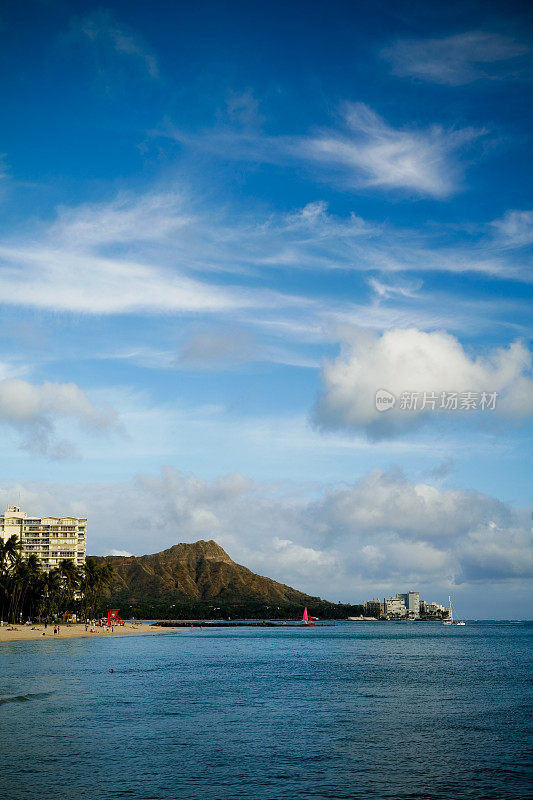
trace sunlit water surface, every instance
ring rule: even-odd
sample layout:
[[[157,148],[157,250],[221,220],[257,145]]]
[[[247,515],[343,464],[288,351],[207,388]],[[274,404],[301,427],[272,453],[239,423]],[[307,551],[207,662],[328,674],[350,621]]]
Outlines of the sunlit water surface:
[[[472,798],[516,800],[531,796],[529,712],[532,625],[527,623],[471,623],[461,629],[428,623],[341,623],[331,628],[194,630],[145,636],[0,644],[0,796],[11,799],[60,800],[133,798],[137,800],[274,800],[303,798],[420,799],[465,800]]]

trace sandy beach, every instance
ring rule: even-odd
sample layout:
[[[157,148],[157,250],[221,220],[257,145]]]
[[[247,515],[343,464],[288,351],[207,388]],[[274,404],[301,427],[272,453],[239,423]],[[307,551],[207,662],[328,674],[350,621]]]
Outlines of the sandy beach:
[[[113,632],[104,628],[96,627],[85,630],[85,624],[60,625],[60,633],[54,635],[54,625],[50,625],[45,629],[44,624],[28,625],[18,625],[14,626],[8,625],[0,626],[0,643],[13,641],[54,640],[88,637],[112,637],[127,635],[134,635],[159,634],[171,631],[185,629],[180,627],[164,628],[155,627],[150,624],[136,623],[127,623],[123,626],[115,626]]]

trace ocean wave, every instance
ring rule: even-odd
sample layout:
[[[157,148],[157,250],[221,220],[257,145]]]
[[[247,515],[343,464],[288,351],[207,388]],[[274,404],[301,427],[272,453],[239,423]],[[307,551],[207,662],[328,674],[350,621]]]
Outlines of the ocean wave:
[[[42,692],[38,693],[31,693],[18,695],[7,697],[0,697],[0,706],[7,703],[18,702],[27,702],[33,700],[38,699],[49,696],[52,693],[48,692]]]

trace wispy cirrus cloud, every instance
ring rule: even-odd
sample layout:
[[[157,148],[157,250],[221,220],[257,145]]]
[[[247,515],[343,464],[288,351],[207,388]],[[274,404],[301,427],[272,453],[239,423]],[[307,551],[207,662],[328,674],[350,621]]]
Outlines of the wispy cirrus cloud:
[[[197,134],[189,134],[172,127],[158,133],[178,140],[187,146],[237,160],[270,163],[296,163],[313,170],[313,177],[328,182],[332,182],[348,191],[359,189],[391,190],[443,199],[459,190],[463,171],[460,162],[459,153],[485,134],[485,130],[471,127],[456,129],[435,125],[424,128],[393,126],[365,103],[346,103],[338,110],[338,125],[299,136],[285,136],[269,137],[256,132],[250,133],[221,128]]]
[[[298,303],[298,298],[284,297],[278,292],[217,283],[197,276],[200,271],[221,271],[239,269],[233,264],[228,240],[222,253],[219,246],[225,235],[231,239],[238,237],[238,232],[221,224],[205,210],[197,211],[194,201],[179,193],[154,192],[141,195],[121,194],[110,202],[60,209],[56,221],[36,231],[31,242],[19,240],[0,243],[0,285],[5,303],[30,307],[93,314],[115,314],[136,312],[159,313],[222,313],[242,309]]]
[[[120,192],[110,201],[59,208],[57,217],[46,232],[46,239],[67,248],[76,249],[90,248],[94,250],[108,246],[119,247],[131,243],[136,246],[140,243],[154,242],[163,244],[181,231],[194,226],[197,214],[194,202],[183,192],[167,192],[156,191],[139,194]]]
[[[523,70],[520,58],[530,52],[530,47],[516,40],[499,34],[475,30],[442,38],[400,40],[385,48],[381,52],[382,57],[391,63],[393,71],[396,75],[403,77],[413,77],[424,81],[454,86],[466,84],[483,78],[498,79],[520,76]]]
[[[128,59],[129,63],[137,66],[140,75],[153,80],[159,79],[160,73],[157,57],[139,34],[131,30],[126,26],[109,10],[99,9],[85,16],[72,19],[66,41],[70,43],[83,44],[90,50],[98,76],[108,86],[116,76],[118,59]]]
[[[61,208],[53,222],[26,228],[23,233],[0,241],[0,299],[4,305],[82,314],[200,314],[221,325],[214,334],[196,334],[168,349],[168,343],[117,343],[117,356],[135,363],[170,368],[197,365],[200,369],[225,368],[256,360],[301,366],[316,366],[318,355],[293,344],[332,341],[331,332],[342,323],[380,329],[416,324],[420,329],[470,330],[502,315],[502,302],[442,297],[429,293],[424,284],[429,273],[469,273],[527,281],[529,272],[524,252],[511,249],[518,225],[514,215],[483,227],[448,245],[437,228],[413,230],[362,219],[354,213],[343,217],[330,213],[325,202],[315,201],[286,213],[210,207],[188,192],[156,190],[139,194],[121,192],[109,201]],[[279,277],[286,269],[322,273],[337,271],[362,273],[363,296],[310,296],[302,285],[293,295],[280,290]],[[523,316],[518,299],[513,305],[512,326],[519,326]],[[234,342],[237,328],[249,344]],[[516,335],[526,335],[525,329],[516,327]]]
[[[179,273],[154,266],[123,259],[106,258],[78,252],[66,252],[52,249],[0,247],[0,257],[7,265],[0,278],[0,288],[6,292],[2,302],[12,305],[60,311],[93,314],[116,314],[136,312],[160,313],[171,312],[227,312],[242,308],[276,304],[276,294],[261,293],[255,294],[245,289],[222,287],[191,279]]]
[[[59,208],[56,220],[46,227],[28,232],[17,242],[5,239],[0,244],[6,258],[15,257],[17,249],[26,252],[88,255],[112,261],[151,264],[179,269],[189,274],[229,273],[250,275],[278,268],[292,268],[323,271],[335,269],[389,273],[419,271],[474,272],[520,279],[528,274],[527,265],[514,255],[510,260],[506,253],[513,243],[523,240],[530,221],[530,212],[513,211],[466,237],[456,236],[448,245],[437,226],[412,229],[364,219],[354,213],[342,217],[331,213],[326,202],[318,200],[287,212],[206,206],[193,192],[154,190],[138,194],[121,192],[112,201]]]
[[[497,242],[504,248],[515,249],[525,247],[533,244],[533,210],[510,210],[505,213],[503,217],[492,222],[492,226],[494,231]]]
[[[470,128],[448,130],[436,125],[426,129],[401,128],[392,126],[367,105],[360,103],[345,104],[342,113],[344,130],[326,131],[301,140],[297,146],[297,152],[311,161],[349,172],[342,180],[348,184],[384,189],[397,189],[443,199],[457,191],[462,173],[456,154],[483,134],[482,130]]]

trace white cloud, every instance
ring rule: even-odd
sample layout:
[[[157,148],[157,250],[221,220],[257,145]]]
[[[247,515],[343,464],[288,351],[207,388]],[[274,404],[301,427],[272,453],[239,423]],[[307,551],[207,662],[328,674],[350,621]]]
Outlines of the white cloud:
[[[518,248],[527,246],[533,243],[533,210],[508,210],[501,219],[495,220],[492,224],[498,243],[504,247],[511,248]]]
[[[154,193],[137,197],[123,194],[111,202],[61,210],[55,222],[29,239],[0,243],[0,293],[5,304],[92,314],[112,314],[139,312],[224,313],[247,309],[277,309],[281,306],[307,306],[305,299],[262,288],[256,289],[238,285],[216,284],[203,278],[190,277],[192,272],[244,271],[253,265],[254,254],[247,261],[244,251],[250,245],[239,243],[243,223],[231,226],[228,219],[221,220],[205,209],[201,215],[193,213],[193,203],[177,193]],[[252,231],[249,235],[251,249],[262,246]]]
[[[389,330],[380,335],[372,331],[345,328],[341,354],[335,359],[324,363],[322,371],[322,389],[315,415],[316,421],[324,428],[341,428],[365,431],[370,437],[393,436],[410,430],[422,422],[439,417],[438,402],[435,410],[423,410],[421,400],[424,393],[461,392],[487,393],[498,392],[495,412],[476,410],[465,413],[476,415],[476,422],[485,421],[492,425],[492,415],[509,419],[529,416],[533,411],[533,382],[529,374],[531,363],[530,355],[522,343],[516,340],[507,348],[498,348],[484,355],[471,357],[456,338],[446,332],[438,331],[427,333],[415,328]],[[383,411],[376,410],[375,395],[380,388],[391,392],[398,398],[394,408]],[[414,392],[420,395],[417,409],[402,410],[400,400],[402,392]]]
[[[387,298],[396,296],[407,297],[414,297],[418,291],[422,288],[423,282],[420,280],[410,281],[406,280],[386,281],[375,278],[370,278],[369,283],[376,294],[381,298]]]
[[[458,547],[458,554],[461,561],[461,573],[457,581],[464,582],[492,579],[499,580],[516,577],[530,577],[533,573],[533,554],[531,546],[531,526],[525,518],[521,526],[518,520],[512,520],[510,525],[501,527],[491,522],[481,522]]]
[[[484,130],[471,128],[447,129],[437,125],[422,129],[411,127],[394,127],[364,103],[344,103],[339,112],[340,124],[335,128],[324,129],[307,135],[269,137],[256,133],[241,133],[220,129],[192,136],[174,129],[158,132],[178,140],[187,146],[236,160],[284,164],[298,162],[311,166],[313,177],[332,182],[348,190],[367,188],[383,190],[399,190],[440,199],[447,197],[459,189],[462,172],[457,154],[484,134]]]
[[[290,539],[284,539],[274,536],[271,542],[272,555],[264,554],[263,559],[269,565],[271,569],[275,570],[277,564],[282,564],[285,571],[299,577],[300,580],[310,580],[311,576],[316,575],[320,572],[332,573],[340,569],[340,563],[337,555],[324,549],[315,548],[295,542]]]
[[[383,326],[402,323],[398,311],[385,308],[387,301],[409,303],[408,318],[423,328],[432,323],[449,327],[459,304],[444,310],[441,299],[428,311],[420,279],[387,278],[385,274],[414,271],[478,272],[518,279],[526,276],[527,266],[515,254],[509,259],[498,238],[486,236],[475,243],[443,247],[435,234],[368,223],[354,214],[342,218],[329,213],[326,204],[318,200],[286,214],[240,212],[205,208],[182,192],[158,192],[136,195],[122,193],[110,202],[60,209],[57,219],[48,226],[26,230],[18,239],[0,241],[0,293],[3,304],[90,314],[155,313],[175,312],[232,315],[233,320],[268,326],[282,315],[285,332],[308,329],[316,338],[333,317],[357,320],[357,324]],[[357,305],[285,294],[265,288],[265,281],[254,287],[256,277],[278,279],[275,270],[289,268],[315,271],[346,270],[377,273],[369,280],[380,304]],[[274,350],[262,349],[267,361],[278,358]],[[227,275],[217,283],[206,278],[207,274]],[[228,285],[227,272],[237,276]]]
[[[0,256],[6,265],[0,278],[0,290],[3,302],[12,305],[93,314],[140,312],[225,312],[243,308],[277,306],[283,297],[273,292],[248,290],[244,288],[219,286],[193,279],[173,270],[113,257],[99,257],[86,252],[55,250],[49,247],[0,247]]]
[[[424,130],[393,127],[364,103],[346,104],[343,110],[346,131],[326,132],[299,141],[295,153],[316,162],[343,169],[345,183],[385,189],[401,189],[438,198],[446,197],[456,191],[460,174],[459,166],[454,154],[481,135],[482,131],[467,128],[458,130],[446,130],[439,126],[433,126]]]
[[[5,379],[0,382],[0,422],[9,425],[21,434],[23,447],[34,453],[56,459],[76,456],[76,450],[69,441],[61,440],[56,436],[57,423],[66,420],[72,420],[95,431],[107,432],[117,428],[116,412],[110,407],[97,408],[76,384],[45,382],[41,385],[36,385],[20,379]]]
[[[26,375],[28,371],[28,367],[26,364],[18,363],[13,359],[0,362],[0,387],[2,382],[11,379],[20,378]]]
[[[400,538],[403,543],[421,542],[433,546],[445,543],[448,548],[478,526],[481,520],[496,519],[503,527],[507,527],[512,515],[505,504],[481,494],[453,489],[443,490],[426,483],[414,483],[408,480],[398,468],[387,471],[375,470],[366,475],[353,485],[333,491],[313,509],[317,516],[319,526],[332,539],[342,541],[346,536],[357,535],[362,532],[370,537],[375,534]]]
[[[162,550],[178,542],[215,538],[234,560],[260,573],[331,600],[363,601],[368,596],[425,587],[430,599],[444,600],[452,587],[482,587],[480,605],[488,606],[488,588],[495,582],[509,583],[519,592],[521,581],[533,574],[530,521],[525,513],[484,494],[456,489],[439,489],[430,484],[410,482],[398,469],[370,472],[352,484],[336,488],[322,487],[318,499],[309,500],[308,487],[256,482],[236,473],[208,481],[167,467],[159,475],[143,476],[123,484],[0,486],[0,502],[7,503],[20,494],[20,505],[31,514],[70,513],[89,517],[88,550],[92,553],[140,554]],[[499,613],[512,613],[512,594],[507,608]]]
[[[519,75],[516,65],[504,63],[529,53],[529,48],[514,39],[498,34],[479,31],[472,31],[438,39],[426,39],[400,40],[381,51],[381,55],[391,63],[395,74],[404,77],[414,77],[425,81],[454,86],[465,84],[481,78],[507,78]]]
[[[177,192],[156,192],[137,195],[125,192],[121,192],[109,202],[83,204],[72,208],[60,207],[57,219],[50,227],[46,235],[47,240],[55,246],[61,245],[69,250],[100,249],[106,246],[124,246],[130,243],[134,245],[144,242],[162,242],[194,225],[195,217],[190,200],[184,194]]]

